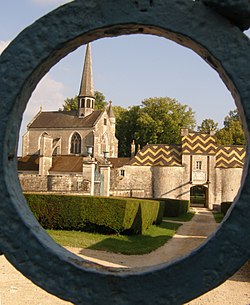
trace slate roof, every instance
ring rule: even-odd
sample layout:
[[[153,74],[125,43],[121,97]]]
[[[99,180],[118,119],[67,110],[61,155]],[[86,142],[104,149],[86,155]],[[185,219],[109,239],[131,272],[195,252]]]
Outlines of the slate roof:
[[[102,112],[103,111],[97,110],[95,111],[89,115],[83,118],[79,118],[78,116],[78,112],[76,111],[62,111],[42,112],[40,113],[29,126],[29,128],[42,128],[46,129],[51,128],[72,128],[70,129],[79,128],[89,128],[95,126],[98,120],[102,113]]]
[[[86,51],[84,65],[81,83],[79,95],[80,97],[84,96],[85,97],[93,97],[94,99],[94,86],[92,72],[92,65],[91,48],[90,43],[88,43],[86,49]]]

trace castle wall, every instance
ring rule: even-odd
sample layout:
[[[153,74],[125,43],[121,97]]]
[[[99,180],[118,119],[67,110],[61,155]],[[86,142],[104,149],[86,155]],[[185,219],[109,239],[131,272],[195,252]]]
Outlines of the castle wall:
[[[19,172],[19,175],[18,175],[21,187],[24,192],[46,192],[48,189],[48,181],[47,176],[41,176],[37,174],[32,174],[26,173],[20,174]]]
[[[189,200],[189,181],[185,177],[184,173],[186,168],[182,167],[153,167],[153,194],[154,198],[166,198],[181,199],[185,199]]]
[[[239,188],[240,188],[243,169],[241,168],[232,168],[222,169],[216,168],[217,183],[216,184],[217,191],[216,202],[217,204],[222,202],[229,201],[233,201],[238,192]],[[219,180],[220,178],[220,182],[219,184]]]
[[[55,175],[43,176],[36,174],[24,173],[19,175],[19,179],[23,192],[50,192],[73,193],[77,193],[85,195],[90,195],[90,181],[85,179],[82,175],[71,175],[67,174],[63,175]]]
[[[139,197],[143,197],[152,198],[153,194],[152,189],[152,168],[148,166],[127,166],[129,165],[119,168],[115,169],[111,169],[110,194],[114,196]],[[124,173],[124,176],[121,174]]]

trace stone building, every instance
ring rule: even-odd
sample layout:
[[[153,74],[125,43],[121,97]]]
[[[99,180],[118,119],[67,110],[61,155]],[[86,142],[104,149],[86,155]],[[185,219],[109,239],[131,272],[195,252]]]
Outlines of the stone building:
[[[24,191],[74,193],[92,195],[132,196],[133,197],[190,199],[190,192],[198,187],[204,191],[207,207],[212,208],[224,201],[232,201],[236,195],[240,185],[246,149],[242,146],[217,146],[213,133],[207,134],[189,132],[186,128],[182,130],[182,140],[180,145],[154,144],[147,145],[135,155],[135,143],[131,144],[131,158],[118,158],[118,142],[115,136],[115,128],[116,122],[111,102],[107,111],[94,110],[95,103],[90,45],[87,45],[84,67],[78,100],[78,111],[64,111],[44,112],[40,110],[27,127],[27,131],[23,138],[23,156],[18,161],[19,180]]]
[[[107,111],[94,110],[95,102],[93,79],[92,74],[92,61],[91,57],[90,44],[87,44],[83,73],[78,98],[78,111],[53,111],[48,112],[40,110],[37,114],[27,126],[27,131],[23,137],[22,152],[22,156],[41,155],[46,151],[54,156],[79,155],[87,155],[87,147],[93,147],[93,158],[103,157],[103,152],[108,150],[110,157],[117,157],[118,153],[118,142],[115,136],[115,125],[116,123],[111,101]],[[43,171],[47,172],[45,168]]]
[[[130,160],[126,160],[122,166],[117,166],[111,172],[111,194],[115,196],[129,196],[159,198],[163,197],[168,198],[190,200],[190,191],[198,186],[204,192],[206,201],[205,205],[212,209],[214,205],[220,205],[221,202],[234,200],[240,186],[245,156],[245,148],[242,146],[217,146],[213,132],[206,134],[190,132],[186,129],[182,129],[182,141],[180,145],[152,144],[147,145],[132,158]]]
[[[105,155],[108,151],[110,157],[117,157],[118,153],[118,141],[115,136],[115,129],[116,121],[112,107],[111,101],[108,108],[103,111],[95,110],[95,101],[93,80],[92,73],[92,62],[90,44],[87,44],[84,66],[78,99],[78,111],[55,111],[45,112],[40,109],[37,114],[27,126],[27,131],[23,137],[22,146],[22,157],[18,161],[19,180],[24,191],[48,191],[71,192],[80,192],[84,194],[100,194],[108,195],[108,191],[109,185],[104,178],[109,177],[109,173]]]

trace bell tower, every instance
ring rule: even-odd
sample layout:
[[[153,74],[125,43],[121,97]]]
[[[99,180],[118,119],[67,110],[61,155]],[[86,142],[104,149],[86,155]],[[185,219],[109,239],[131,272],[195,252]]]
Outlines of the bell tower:
[[[78,97],[78,116],[79,118],[83,118],[91,114],[94,110],[95,99],[94,94],[94,88],[92,72],[92,67],[91,48],[90,43],[87,44],[83,71],[82,78],[80,87],[80,91]]]

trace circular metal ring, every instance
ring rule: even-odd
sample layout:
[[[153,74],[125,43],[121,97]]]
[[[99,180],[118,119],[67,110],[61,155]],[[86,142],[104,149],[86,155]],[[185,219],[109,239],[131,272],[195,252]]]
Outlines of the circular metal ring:
[[[244,123],[245,133],[249,140],[250,120],[250,71],[248,67],[250,60],[250,43],[248,38],[236,27],[200,2],[181,0],[157,1],[89,0],[85,1],[77,0],[63,6],[40,19],[21,33],[2,54],[0,60],[0,141],[1,145],[0,156],[0,222],[1,226],[0,239],[0,249],[12,264],[35,283],[54,295],[77,304],[181,304],[204,293],[220,284],[236,271],[249,257],[250,242],[249,237],[250,219],[250,182],[248,157],[245,165],[242,186],[233,208],[218,230],[203,245],[183,259],[139,272],[116,273],[109,270],[98,270],[92,267],[79,267],[77,258],[53,242],[39,225],[25,203],[17,176],[16,146],[23,112],[33,91],[40,80],[58,61],[81,45],[100,38],[139,33],[162,36],[192,49],[217,71],[234,97]]]

